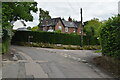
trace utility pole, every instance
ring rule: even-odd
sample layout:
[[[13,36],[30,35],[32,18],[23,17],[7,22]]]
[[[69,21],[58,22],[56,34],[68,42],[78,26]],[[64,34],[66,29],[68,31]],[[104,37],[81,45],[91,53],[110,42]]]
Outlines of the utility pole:
[[[80,9],[81,19],[81,35],[80,33],[81,39],[81,45],[79,46],[83,47],[83,23],[82,25],[83,21],[82,12],[82,8]]]
[[[42,30],[41,25],[41,18],[42,14],[40,13],[42,13],[42,9],[40,7],[39,10],[40,11],[39,14],[39,23],[38,27],[39,25],[39,30]]]

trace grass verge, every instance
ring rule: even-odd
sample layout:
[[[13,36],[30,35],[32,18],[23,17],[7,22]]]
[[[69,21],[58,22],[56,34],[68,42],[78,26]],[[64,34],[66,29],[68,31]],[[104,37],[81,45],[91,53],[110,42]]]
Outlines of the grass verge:
[[[47,48],[60,49],[74,50],[97,50],[102,48],[98,45],[93,45],[95,46],[91,45],[83,46],[83,47],[72,45],[65,45],[59,44],[59,47],[58,44],[54,44],[44,43],[31,43],[25,42],[22,42],[18,43],[13,44],[15,45],[28,46],[32,47],[36,47]]]

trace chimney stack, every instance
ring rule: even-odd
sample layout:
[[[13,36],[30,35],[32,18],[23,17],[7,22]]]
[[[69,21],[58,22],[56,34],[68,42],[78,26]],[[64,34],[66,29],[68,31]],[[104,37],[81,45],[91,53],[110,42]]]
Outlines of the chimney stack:
[[[72,22],[72,18],[70,16],[68,19],[69,22]]]

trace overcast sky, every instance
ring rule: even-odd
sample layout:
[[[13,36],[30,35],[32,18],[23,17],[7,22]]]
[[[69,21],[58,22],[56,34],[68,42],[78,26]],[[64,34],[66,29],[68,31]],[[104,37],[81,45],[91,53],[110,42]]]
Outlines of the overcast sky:
[[[80,8],[83,8],[83,21],[91,20],[91,19],[95,18],[99,18],[101,20],[107,20],[108,18],[113,16],[117,14],[118,12],[118,1],[120,1],[120,0],[88,0],[90,1],[86,0],[82,1],[84,0],[34,0],[38,2],[38,8],[41,8],[45,10],[49,11],[50,14],[52,18],[61,17],[61,18],[65,18],[67,20],[69,16],[74,19],[80,21]],[[29,22],[25,23],[28,25],[26,26],[31,26],[31,27],[35,26],[39,24],[39,13],[38,11],[36,15],[36,13],[32,13],[34,17],[34,18],[33,22]]]

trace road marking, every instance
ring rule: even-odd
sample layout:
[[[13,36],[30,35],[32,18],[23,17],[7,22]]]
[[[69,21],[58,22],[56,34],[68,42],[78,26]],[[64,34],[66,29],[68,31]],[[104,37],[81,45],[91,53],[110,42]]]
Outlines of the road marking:
[[[29,56],[22,52],[17,52],[20,54],[24,56],[27,60],[20,60],[17,62],[25,62],[25,67],[27,76],[28,75],[33,75],[34,78],[48,78],[48,77],[47,73],[46,75],[42,68],[39,64],[36,63],[39,62],[49,62],[47,61],[43,61],[35,60],[35,61]]]

